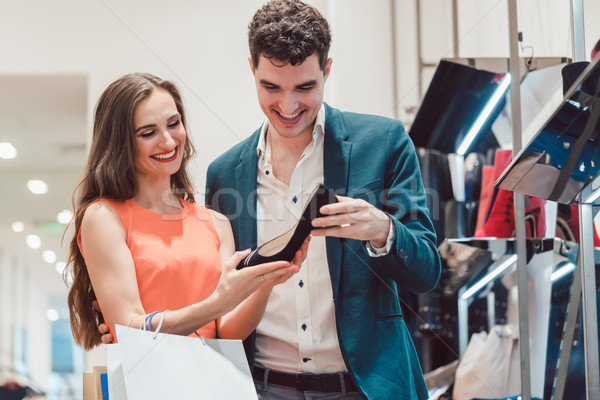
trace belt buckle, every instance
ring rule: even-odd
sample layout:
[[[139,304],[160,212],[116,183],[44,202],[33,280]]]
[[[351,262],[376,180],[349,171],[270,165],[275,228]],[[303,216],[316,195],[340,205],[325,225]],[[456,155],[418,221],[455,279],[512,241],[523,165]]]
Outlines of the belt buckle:
[[[300,374],[296,376],[296,381],[298,390],[303,392],[308,391],[323,391],[322,383],[321,379],[321,375],[315,374]]]

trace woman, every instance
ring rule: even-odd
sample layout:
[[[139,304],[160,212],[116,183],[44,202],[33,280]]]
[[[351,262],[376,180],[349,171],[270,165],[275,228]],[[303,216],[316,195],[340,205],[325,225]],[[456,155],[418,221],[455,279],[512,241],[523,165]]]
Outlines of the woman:
[[[74,339],[87,350],[99,344],[98,315],[91,304],[97,297],[105,320],[112,327],[116,324],[140,328],[147,319],[148,313],[161,312],[162,332],[185,335],[200,334],[204,336],[242,339],[252,332],[261,318],[272,286],[288,279],[299,267],[288,262],[273,262],[237,271],[235,267],[250,251],[234,252],[234,241],[229,221],[223,216],[194,203],[193,189],[186,171],[187,164],[194,151],[186,132],[185,112],[179,92],[172,83],[148,74],[135,73],[124,76],[110,85],[99,99],[95,112],[92,144],[84,177],[78,188],[75,204],[75,234],[70,245],[69,264],[73,272],[73,282],[68,298]],[[300,266],[302,251],[306,252],[306,244],[293,262]]]

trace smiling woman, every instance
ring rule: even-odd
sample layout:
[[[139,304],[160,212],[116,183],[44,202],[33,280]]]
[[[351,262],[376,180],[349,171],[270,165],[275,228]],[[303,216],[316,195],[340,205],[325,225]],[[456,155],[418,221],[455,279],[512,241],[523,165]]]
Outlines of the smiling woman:
[[[186,143],[186,131],[182,121],[182,116],[178,111],[174,99],[168,91],[163,89],[157,89],[148,97],[141,101],[136,110],[134,116],[136,154],[135,159],[135,166],[138,176],[138,180],[153,180],[165,176],[170,176],[176,173],[180,168]]]
[[[173,84],[149,74],[128,74],[109,85],[98,101],[95,113],[92,144],[83,180],[77,188],[75,206],[75,230],[70,247],[69,265],[73,272],[73,282],[68,298],[73,336],[86,350],[101,342],[97,324],[106,321],[114,339],[114,323],[138,328],[145,322],[147,313],[163,312],[163,332],[188,335],[198,332],[206,337],[215,337],[218,328],[220,338],[244,338],[258,325],[272,286],[288,279],[296,268],[288,262],[272,262],[242,271],[234,270],[248,251],[234,253],[233,235],[227,219],[195,203],[191,184],[185,167],[195,151],[187,136],[185,112],[179,92]],[[101,314],[94,310],[92,304],[96,298],[102,309]]]

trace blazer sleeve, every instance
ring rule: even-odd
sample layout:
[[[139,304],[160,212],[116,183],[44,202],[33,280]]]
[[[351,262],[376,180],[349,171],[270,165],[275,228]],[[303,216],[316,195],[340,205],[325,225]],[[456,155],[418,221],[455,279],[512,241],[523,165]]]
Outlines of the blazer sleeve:
[[[427,206],[427,194],[423,186],[417,157],[414,146],[403,126],[400,122],[396,121],[391,126],[387,135],[385,185],[386,192],[383,198],[383,211],[387,213],[395,226],[396,236],[392,247],[387,255],[372,259],[375,267],[394,280],[401,286],[409,290],[417,292],[426,292],[434,289],[440,277],[441,269],[441,261],[436,245],[437,239]]]

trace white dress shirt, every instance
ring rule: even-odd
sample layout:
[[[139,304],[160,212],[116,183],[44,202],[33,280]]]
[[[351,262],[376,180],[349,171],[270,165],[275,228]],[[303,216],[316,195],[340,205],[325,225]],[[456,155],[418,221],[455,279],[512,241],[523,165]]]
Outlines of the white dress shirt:
[[[313,237],[310,243],[307,256],[298,273],[284,283],[274,287],[269,299],[264,316],[257,328],[255,361],[258,365],[280,371],[296,373],[333,373],[347,370],[341,353],[337,335],[332,289],[326,251],[325,237]],[[325,111],[323,105],[317,116],[311,142],[307,145],[291,177],[289,187],[277,179],[266,156],[266,134],[268,127],[268,120],[263,124],[257,148],[258,158],[257,191],[257,240],[259,246],[291,229],[300,217],[315,185],[324,182],[323,162]],[[366,241],[366,248],[371,256],[379,256],[387,254],[395,237],[392,221],[386,246],[381,249],[374,248]]]

